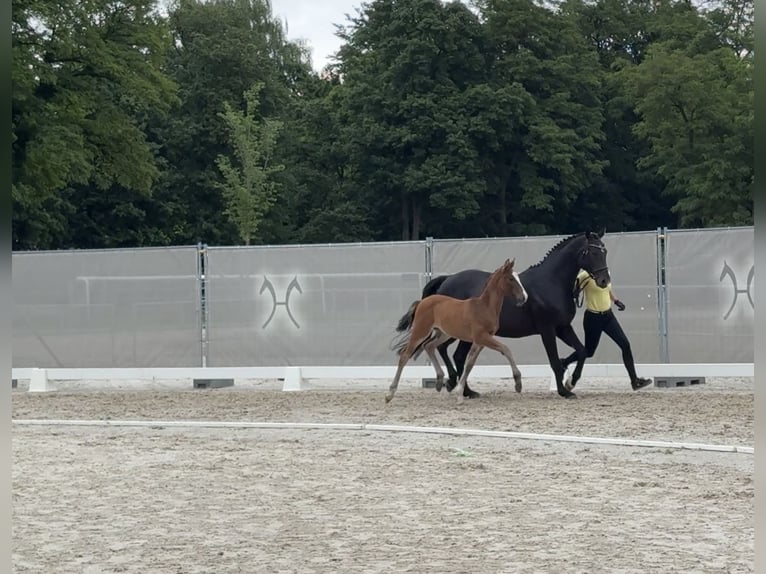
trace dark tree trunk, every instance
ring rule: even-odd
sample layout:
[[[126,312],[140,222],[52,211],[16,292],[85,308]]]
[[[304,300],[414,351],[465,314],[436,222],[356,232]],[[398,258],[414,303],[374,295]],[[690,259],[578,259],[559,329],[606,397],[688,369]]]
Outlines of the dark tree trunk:
[[[421,207],[419,202],[413,197],[412,204],[412,227],[411,240],[419,240],[419,235],[421,223]]]
[[[410,239],[409,219],[409,211],[408,206],[407,197],[403,192],[401,198],[402,236],[402,240],[406,241]]]
[[[500,218],[500,230],[502,235],[507,236],[509,232],[508,219],[508,187],[511,180],[512,168],[507,165],[503,165],[500,170],[498,181],[498,195],[499,203],[498,207]]]

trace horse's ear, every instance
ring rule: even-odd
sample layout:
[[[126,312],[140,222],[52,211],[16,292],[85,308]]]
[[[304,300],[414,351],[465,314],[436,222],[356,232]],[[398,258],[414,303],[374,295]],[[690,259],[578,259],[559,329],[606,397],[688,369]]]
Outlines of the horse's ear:
[[[598,238],[601,239],[604,235],[606,231],[606,227],[603,227],[598,234]]]
[[[509,262],[509,266],[512,270],[515,264],[515,256],[514,259]]]

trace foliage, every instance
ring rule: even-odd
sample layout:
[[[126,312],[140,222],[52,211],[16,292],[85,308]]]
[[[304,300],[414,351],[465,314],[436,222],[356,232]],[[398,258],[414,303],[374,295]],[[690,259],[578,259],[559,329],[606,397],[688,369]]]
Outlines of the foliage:
[[[747,0],[563,0],[555,4],[527,0],[476,0],[471,4],[433,0],[371,0],[337,30],[343,43],[335,64],[319,73],[312,71],[307,45],[289,40],[266,0],[175,0],[163,15],[156,0],[17,0],[12,5],[12,92],[13,249],[81,248],[206,243],[212,244],[356,241],[573,232],[586,227],[606,225],[611,231],[673,227],[753,224],[753,4]]]
[[[753,92],[750,80],[750,63],[740,58],[728,48],[720,48],[706,53],[688,55],[660,44],[652,48],[646,61],[627,76],[627,83],[637,103],[636,109],[642,119],[635,126],[636,133],[650,142],[651,151],[638,162],[640,166],[653,170],[667,182],[666,192],[677,199],[672,211],[680,213],[682,224],[704,226],[750,224],[753,220]]]
[[[273,180],[274,175],[284,169],[284,165],[274,163],[274,154],[278,134],[283,124],[277,120],[259,117],[259,98],[263,85],[259,84],[245,92],[245,112],[240,112],[227,103],[223,104],[225,111],[221,114],[230,131],[230,142],[237,165],[227,155],[220,155],[216,162],[223,176],[223,182],[221,186],[227,206],[226,213],[235,225],[242,240],[247,246],[256,237],[262,222],[276,198],[278,184]]]
[[[54,5],[38,0],[13,2],[12,34],[14,87],[12,97],[13,153],[14,246],[25,248],[56,246],[73,233],[67,217],[76,214],[80,206],[72,203],[70,197],[79,186],[88,186],[94,193],[103,194],[118,190],[115,196],[148,197],[158,176],[154,149],[147,140],[145,120],[149,114],[166,112],[174,97],[175,84],[161,70],[168,40],[166,23],[154,14],[152,0],[129,0],[119,3],[102,0],[63,0]],[[113,203],[109,208],[119,210]]]

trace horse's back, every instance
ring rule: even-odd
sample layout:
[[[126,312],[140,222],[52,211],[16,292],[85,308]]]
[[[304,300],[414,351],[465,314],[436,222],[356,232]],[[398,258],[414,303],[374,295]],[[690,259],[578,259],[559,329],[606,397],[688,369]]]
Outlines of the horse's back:
[[[420,301],[416,308],[415,317],[428,315],[432,319],[437,312],[446,313],[452,312],[462,306],[463,301],[454,297],[442,294],[434,294],[426,297]]]
[[[439,287],[437,293],[460,299],[466,299],[472,297],[476,297],[480,295],[491,273],[480,269],[467,269],[450,275]]]

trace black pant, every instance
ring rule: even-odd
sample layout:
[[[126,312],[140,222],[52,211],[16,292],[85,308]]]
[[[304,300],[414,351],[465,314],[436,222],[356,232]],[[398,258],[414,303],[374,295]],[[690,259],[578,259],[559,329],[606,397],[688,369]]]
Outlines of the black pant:
[[[611,310],[604,313],[591,312],[586,310],[583,319],[583,323],[585,339],[584,344],[588,358],[593,356],[601,338],[601,333],[605,333],[621,348],[623,361],[631,380],[636,382],[637,377],[630,344],[615,315]],[[565,368],[577,360],[577,353],[575,352],[561,361]]]

